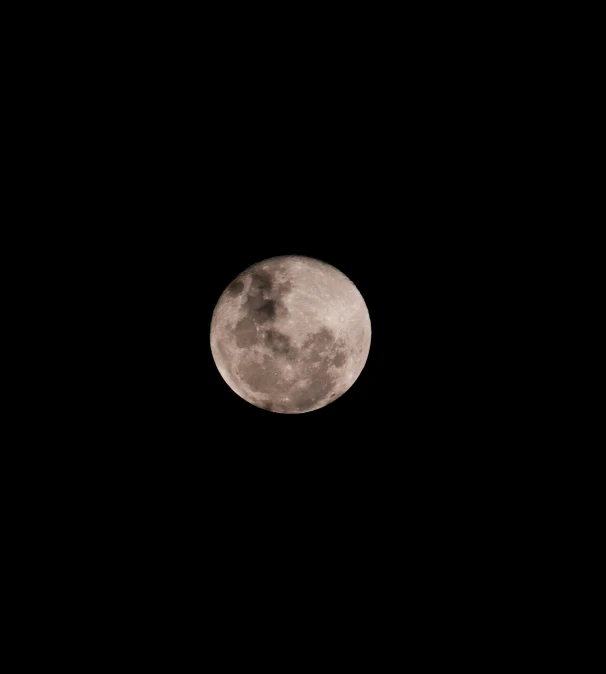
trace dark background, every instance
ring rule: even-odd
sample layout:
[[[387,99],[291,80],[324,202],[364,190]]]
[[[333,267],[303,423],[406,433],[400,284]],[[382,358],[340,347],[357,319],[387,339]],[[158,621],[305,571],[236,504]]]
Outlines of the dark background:
[[[67,348],[80,355],[69,401],[60,414],[78,451],[63,449],[51,456],[70,481],[66,510],[82,518],[78,540],[107,570],[99,582],[110,592],[112,569],[145,606],[158,598],[148,590],[155,573],[174,584],[155,591],[201,597],[209,586],[223,593],[216,620],[228,619],[230,601],[258,606],[266,587],[285,587],[300,598],[352,609],[390,593],[407,593],[430,618],[433,597],[454,616],[469,583],[480,583],[508,553],[501,542],[509,533],[507,520],[526,486],[521,438],[511,420],[530,413],[511,390],[515,348],[526,336],[509,322],[509,293],[530,250],[521,225],[529,215],[521,206],[533,150],[520,150],[519,120],[532,114],[509,97],[509,50],[489,49],[496,39],[492,24],[469,40],[442,15],[359,32],[338,22],[322,38],[279,32],[269,42],[228,21],[221,30],[180,19],[177,32],[123,19],[94,43],[89,32],[78,32],[82,44],[65,52],[65,64],[39,64],[48,88],[40,99],[48,113],[37,170],[53,175],[58,185],[45,196],[48,211],[76,228],[55,228],[46,236],[63,245],[71,264],[65,274],[75,317]],[[250,405],[230,390],[215,368],[208,341],[212,311],[222,291],[241,270],[267,257],[289,254],[311,255],[336,266],[356,284],[368,305],[373,333],[367,365],[349,392],[327,407],[301,416],[272,414]]]
[[[115,440],[115,457],[126,482],[175,499],[201,499],[242,518],[265,507],[266,517],[286,520],[304,514],[317,518],[317,525],[332,532],[331,517],[346,518],[349,527],[357,527],[362,512],[374,511],[373,526],[382,527],[404,508],[429,513],[464,503],[470,491],[491,489],[503,436],[501,404],[493,392],[507,354],[493,344],[509,328],[495,309],[516,268],[500,273],[512,229],[511,181],[512,123],[505,123],[500,59],[479,59],[475,50],[461,47],[452,59],[453,40],[376,41],[370,46],[315,49],[301,44],[282,59],[283,51],[228,47],[229,41],[170,40],[164,47],[152,36],[153,49],[145,50],[145,35],[131,54],[128,41],[104,51],[104,59],[85,63],[71,119],[82,134],[73,156],[74,168],[83,155],[95,169],[78,177],[77,191],[91,222],[85,233],[92,261],[103,251],[99,289],[107,304],[97,325],[106,343],[101,351],[107,424],[100,429]],[[208,340],[212,311],[223,289],[244,268],[268,256],[305,254],[331,263],[352,279],[366,300],[374,332],[367,365],[356,383],[342,398],[321,410],[301,415],[274,415],[244,402],[223,382],[213,362]]]
[[[492,281],[500,262],[500,242],[506,236],[505,205],[485,156],[494,137],[475,125],[471,112],[458,117],[455,95],[474,107],[470,93],[426,89],[428,77],[415,79],[378,72],[335,77],[319,62],[310,79],[292,71],[253,76],[243,64],[211,85],[197,78],[191,91],[184,85],[155,103],[154,114],[141,112],[129,131],[119,132],[120,148],[106,178],[108,193],[125,190],[105,219],[111,223],[112,260],[117,262],[122,319],[111,327],[121,369],[113,384],[116,398],[107,404],[116,443],[111,450],[119,475],[117,493],[133,495],[139,507],[151,508],[177,538],[201,528],[223,551],[225,565],[236,564],[241,555],[272,549],[289,559],[325,554],[338,566],[352,555],[368,556],[373,548],[388,565],[407,536],[415,540],[417,564],[438,564],[445,547],[477,545],[478,527],[486,532],[503,512],[485,507],[503,480],[507,434],[495,386],[506,355],[492,343],[505,327],[493,310],[499,294]],[[258,409],[235,395],[218,374],[209,347],[210,316],[222,291],[241,270],[267,256],[305,254],[331,263],[352,279],[366,300],[374,332],[368,362],[358,380],[344,396],[324,409],[301,415],[277,415]]]
[[[510,229],[501,174],[486,157],[500,152],[501,132],[485,113],[480,122],[474,112],[487,101],[486,87],[455,84],[442,68],[377,67],[366,70],[352,66],[335,74],[325,61],[281,64],[277,58],[251,69],[245,58],[214,71],[174,73],[134,95],[135,105],[103,136],[107,198],[100,205],[121,282],[126,280],[122,305],[139,341],[131,346],[135,364],[144,355],[144,365],[135,367],[134,385],[147,403],[134,409],[143,416],[141,428],[153,443],[205,448],[200,460],[221,463],[226,451],[247,475],[258,469],[261,480],[274,474],[274,465],[294,460],[291,481],[304,474],[298,464],[317,475],[353,462],[366,477],[375,470],[389,480],[399,473],[401,460],[425,463],[427,446],[439,453],[447,474],[453,469],[453,443],[472,451],[483,431],[481,413],[491,402],[482,393],[496,360],[486,349],[499,326],[493,322],[494,278]],[[225,385],[212,362],[208,336],[212,310],[223,289],[242,269],[264,258],[284,254],[307,254],[335,265],[355,282],[368,304],[374,335],[367,366],[353,388],[334,404],[308,415],[271,415],[244,402]],[[134,87],[127,77],[127,97]],[[450,86],[435,84],[443,76]]]

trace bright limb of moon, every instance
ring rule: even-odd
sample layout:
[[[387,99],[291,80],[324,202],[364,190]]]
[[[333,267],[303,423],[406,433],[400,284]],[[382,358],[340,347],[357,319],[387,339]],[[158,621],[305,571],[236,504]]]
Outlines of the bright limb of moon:
[[[355,382],[365,365],[370,349],[371,327],[368,309],[358,289],[343,273],[327,263],[305,256],[280,256],[261,261],[242,272],[223,292],[213,312],[210,338],[213,357],[221,376],[235,393],[252,404],[271,411],[285,413],[301,413],[321,408],[345,393]]]

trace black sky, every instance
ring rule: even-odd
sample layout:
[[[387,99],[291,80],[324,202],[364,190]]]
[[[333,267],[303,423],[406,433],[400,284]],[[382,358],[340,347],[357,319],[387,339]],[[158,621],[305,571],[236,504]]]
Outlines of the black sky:
[[[407,28],[407,39],[378,40],[324,55],[308,44],[291,59],[269,49],[253,57],[180,34],[159,46],[116,61],[114,77],[83,79],[95,83],[89,94],[78,89],[84,140],[77,152],[95,159],[94,180],[85,170],[70,188],[81,200],[89,247],[79,246],[82,268],[95,276],[95,318],[91,330],[98,345],[86,357],[82,376],[97,383],[86,433],[93,436],[87,491],[95,483],[110,492],[117,522],[131,515],[136,530],[195,563],[231,569],[233,587],[253,557],[284,555],[278,566],[289,568],[288,558],[321,555],[341,580],[349,559],[369,560],[376,551],[379,566],[393,564],[402,549],[415,550],[413,569],[440,569],[440,560],[462,546],[469,550],[500,515],[486,505],[502,486],[515,445],[508,419],[521,411],[505,382],[511,349],[523,336],[511,330],[503,294],[517,276],[506,255],[520,218],[509,197],[514,187],[508,157],[516,136],[497,114],[496,65],[461,49],[457,60],[447,43],[413,40],[415,29]],[[248,404],[229,389],[213,363],[209,339],[212,312],[221,293],[240,271],[264,258],[289,254],[307,255],[333,264],[354,282],[366,301],[372,325],[372,342],[366,367],[350,390],[326,408],[302,415],[271,414]]]
[[[347,63],[341,57],[282,60],[270,53],[251,61],[225,53],[192,61],[185,56],[198,48],[185,40],[172,57],[182,67],[147,69],[148,80],[121,69],[121,114],[109,115],[98,140],[107,174],[97,206],[104,234],[113,244],[117,278],[127,278],[121,300],[125,321],[136,328],[125,354],[132,364],[132,414],[147,442],[158,452],[168,443],[195,453],[200,464],[235,460],[249,471],[259,459],[259,477],[270,475],[275,462],[299,462],[316,474],[329,465],[335,476],[349,462],[392,479],[401,473],[401,461],[429,465],[436,454],[450,470],[454,446],[476,448],[491,406],[483,392],[496,362],[488,346],[497,327],[489,314],[493,301],[490,278],[501,263],[500,248],[506,232],[507,202],[489,156],[501,151],[502,135],[490,118],[490,78],[479,64],[474,75],[440,56],[406,47],[397,60],[398,44],[384,44],[382,57],[369,62],[362,53]],[[225,385],[214,365],[209,346],[210,318],[219,294],[240,271],[263,258],[297,253],[323,259],[348,275],[365,297],[374,331],[367,366],[349,392],[328,407],[305,415],[271,415],[244,402]]]

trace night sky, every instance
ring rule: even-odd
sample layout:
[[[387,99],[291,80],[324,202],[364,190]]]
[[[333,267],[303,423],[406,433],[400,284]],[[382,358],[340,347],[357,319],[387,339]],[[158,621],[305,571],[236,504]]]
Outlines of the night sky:
[[[437,49],[432,19],[423,38],[411,24],[405,38],[359,42],[355,56],[345,48],[311,59],[316,47],[309,44],[290,60],[268,49],[254,60],[221,44],[212,48],[202,37],[174,35],[151,62],[139,48],[130,70],[117,58],[115,76],[102,64],[106,84],[92,86],[94,106],[80,89],[83,127],[78,157],[94,157],[95,175],[82,171],[66,187],[81,200],[77,246],[83,273],[94,274],[95,292],[87,290],[85,306],[96,307],[92,324],[80,322],[71,338],[76,345],[95,340],[83,357],[80,377],[94,385],[94,400],[75,390],[85,411],[72,414],[86,430],[78,452],[83,495],[95,493],[100,515],[143,560],[161,559],[188,591],[195,579],[237,598],[249,594],[258,603],[264,586],[294,585],[303,595],[321,586],[334,588],[344,606],[354,605],[362,577],[365,597],[389,593],[405,578],[425,606],[425,587],[454,591],[482,553],[489,558],[508,501],[506,479],[519,465],[521,441],[510,421],[521,414],[513,353],[526,337],[523,327],[514,330],[508,316],[517,308],[506,299],[520,272],[520,263],[506,253],[513,248],[527,250],[521,225],[524,212],[512,199],[519,170],[510,168],[517,136],[495,111],[495,70],[471,52],[455,61],[451,48]],[[291,254],[315,257],[336,267],[354,282],[368,306],[372,329],[371,353],[359,378],[343,396],[320,410],[296,415],[269,413],[241,399],[224,382],[213,361],[209,342],[212,312],[223,290],[247,267],[266,258]]]

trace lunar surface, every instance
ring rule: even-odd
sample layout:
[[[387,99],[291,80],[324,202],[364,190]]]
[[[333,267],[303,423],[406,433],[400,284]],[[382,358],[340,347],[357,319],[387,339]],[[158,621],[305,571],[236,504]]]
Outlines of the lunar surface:
[[[337,269],[316,259],[299,256],[284,256],[267,259],[246,269],[223,292],[213,312],[210,338],[213,357],[221,376],[234,392],[253,405],[273,412],[294,414],[308,412],[325,406],[346,392],[358,378],[367,360],[371,339],[371,324],[366,304],[354,284]]]

